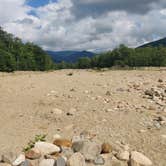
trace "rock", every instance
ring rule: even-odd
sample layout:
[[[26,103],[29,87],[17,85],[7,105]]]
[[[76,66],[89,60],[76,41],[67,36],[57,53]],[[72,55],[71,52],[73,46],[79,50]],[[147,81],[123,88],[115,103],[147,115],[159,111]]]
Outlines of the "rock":
[[[153,96],[154,92],[153,90],[146,90],[145,93],[145,95],[152,96]]]
[[[2,162],[4,162],[10,164],[11,164],[16,160],[17,156],[15,153],[11,152],[7,153],[2,155],[2,160],[1,158]]]
[[[85,158],[84,157],[81,153],[77,152],[79,153],[74,153],[68,161],[68,165],[71,166],[86,166],[85,162]]]
[[[41,160],[41,162],[39,164],[39,166],[55,166],[55,160],[53,159],[45,159]]]
[[[104,165],[105,163],[105,161],[103,157],[101,156],[97,156],[94,161],[94,164],[97,165]]]
[[[89,141],[85,141],[84,140],[83,145],[80,151],[83,155],[87,161],[93,161],[96,157],[100,155],[101,151],[101,146],[98,144],[94,142]]]
[[[61,147],[72,147],[72,141],[65,139],[57,139],[52,143],[54,144]]]
[[[111,95],[110,91],[107,91],[106,94],[107,96],[111,96]]]
[[[12,164],[13,166],[17,166],[21,164],[21,163],[25,161],[25,155],[24,154],[20,154]]]
[[[66,157],[67,159],[71,157],[73,154],[74,153],[72,149],[70,148],[62,147],[62,155]]]
[[[120,160],[127,161],[129,161],[129,157],[130,155],[128,151],[124,151],[119,153],[115,156]]]
[[[77,110],[75,108],[71,108],[67,113],[68,116],[73,116],[75,114]]]
[[[102,147],[101,153],[110,153],[111,151],[111,145],[108,143],[104,143],[103,142]]]
[[[63,111],[57,108],[53,108],[51,111],[52,114],[60,115],[64,112]]]
[[[34,148],[26,152],[25,153],[25,157],[32,160],[37,159],[39,159],[41,156],[41,154],[39,150]]]
[[[26,160],[22,162],[19,166],[33,166],[31,162],[27,160]],[[35,164],[35,166],[36,166],[36,165]]]
[[[42,154],[51,154],[55,153],[60,152],[60,148],[57,146],[53,144],[45,142],[36,142],[34,148],[39,150]]]
[[[130,164],[132,166],[151,166],[152,165],[152,161],[149,159],[144,155],[143,154],[136,151],[132,151],[131,153]]]
[[[54,141],[56,139],[61,139],[61,136],[59,134],[56,134],[54,135],[53,136]]]
[[[62,157],[60,157],[56,160],[55,165],[56,166],[66,166],[66,162],[64,158]]]

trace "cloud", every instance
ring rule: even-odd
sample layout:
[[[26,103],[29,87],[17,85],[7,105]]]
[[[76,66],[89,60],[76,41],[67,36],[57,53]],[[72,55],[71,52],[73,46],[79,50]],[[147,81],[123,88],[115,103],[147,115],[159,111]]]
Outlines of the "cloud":
[[[127,0],[83,0],[61,0],[47,4],[47,5],[36,8],[31,7],[26,5],[25,0],[0,0],[1,5],[0,8],[0,24],[8,31],[16,35],[26,41],[31,41],[41,46],[45,49],[52,50],[90,50],[95,51],[102,50],[109,50],[123,43],[132,47],[137,46],[145,42],[162,37],[165,37],[166,33],[166,4],[165,0],[143,0],[139,1]]]

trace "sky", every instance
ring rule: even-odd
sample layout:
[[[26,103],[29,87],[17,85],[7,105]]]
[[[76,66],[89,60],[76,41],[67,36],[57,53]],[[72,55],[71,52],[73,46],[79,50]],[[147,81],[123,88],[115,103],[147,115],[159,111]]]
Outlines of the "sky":
[[[0,25],[7,31],[21,38],[25,42],[29,41],[39,45],[44,49],[56,51],[65,50],[86,50],[98,52],[101,51],[107,51],[119,46],[120,44],[124,44],[130,47],[135,47],[147,42],[159,39],[160,38],[166,37],[166,0],[0,0]]]

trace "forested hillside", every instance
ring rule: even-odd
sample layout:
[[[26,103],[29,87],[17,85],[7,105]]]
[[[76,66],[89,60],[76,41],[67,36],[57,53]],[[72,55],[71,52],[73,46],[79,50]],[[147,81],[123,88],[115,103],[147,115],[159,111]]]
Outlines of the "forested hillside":
[[[41,71],[48,70],[52,68],[53,68],[53,63],[50,57],[46,54],[44,50],[43,50],[38,46],[32,43],[25,43],[25,44],[18,38],[13,36],[13,35],[6,32],[0,27],[0,71],[6,71],[10,72],[16,70],[32,70],[36,71],[37,70]]]

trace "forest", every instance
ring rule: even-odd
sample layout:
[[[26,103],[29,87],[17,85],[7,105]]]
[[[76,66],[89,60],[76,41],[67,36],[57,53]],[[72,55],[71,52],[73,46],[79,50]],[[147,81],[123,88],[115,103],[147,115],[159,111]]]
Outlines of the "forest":
[[[10,72],[15,71],[43,71],[59,69],[76,69],[99,68],[110,68],[116,66],[121,68],[128,67],[132,68],[135,67],[144,67],[153,66],[155,67],[166,66],[166,47],[162,46],[152,47],[129,48],[124,45],[120,45],[119,47],[107,52],[98,54],[90,58],[86,57],[80,58],[77,62],[73,63],[68,63],[64,62],[58,63],[54,63],[50,56],[40,47],[32,43],[28,42],[29,43],[24,43],[18,38],[13,36],[13,35],[6,32],[0,27],[0,71]]]

